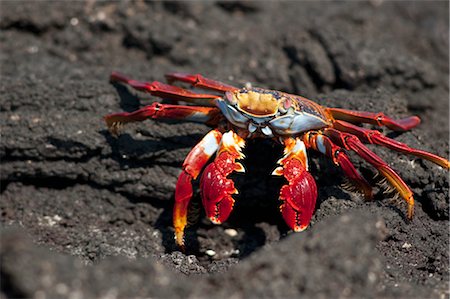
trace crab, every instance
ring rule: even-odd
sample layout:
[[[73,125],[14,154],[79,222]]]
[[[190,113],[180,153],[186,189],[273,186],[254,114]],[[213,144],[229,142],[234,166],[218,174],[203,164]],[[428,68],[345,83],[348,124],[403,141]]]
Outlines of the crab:
[[[380,112],[366,112],[324,107],[304,97],[279,91],[248,86],[239,88],[206,78],[199,74],[171,73],[166,75],[168,85],[157,81],[143,82],[131,79],[114,71],[110,78],[112,82],[118,82],[158,97],[173,100],[173,104],[164,104],[157,102],[130,113],[125,112],[106,115],[104,119],[111,133],[116,136],[120,127],[125,123],[141,121],[148,119],[174,119],[204,123],[213,128],[193,148],[185,159],[176,185],[173,218],[176,244],[184,250],[184,232],[187,225],[188,207],[193,195],[192,182],[201,175],[199,184],[202,201],[207,216],[215,225],[225,222],[232,211],[235,202],[233,195],[238,192],[229,176],[232,172],[246,172],[239,160],[245,158],[242,151],[248,138],[269,138],[284,145],[284,154],[272,174],[284,177],[287,181],[280,191],[280,211],[287,225],[295,232],[304,231],[308,226],[314,213],[317,197],[317,185],[309,171],[307,150],[317,151],[330,159],[340,168],[350,183],[368,199],[373,197],[372,187],[356,169],[347,155],[347,151],[352,151],[375,168],[377,172],[407,204],[407,218],[412,219],[414,212],[414,199],[412,191],[397,173],[384,161],[367,147],[363,143],[380,145],[404,154],[410,154],[430,161],[446,169],[450,167],[448,160],[431,153],[414,148],[383,135],[380,131],[366,128],[361,124],[384,126],[394,131],[407,131],[419,125],[420,117],[412,116],[396,120]],[[199,93],[172,85],[179,81],[209,93]],[[179,105],[179,100],[189,105]]]

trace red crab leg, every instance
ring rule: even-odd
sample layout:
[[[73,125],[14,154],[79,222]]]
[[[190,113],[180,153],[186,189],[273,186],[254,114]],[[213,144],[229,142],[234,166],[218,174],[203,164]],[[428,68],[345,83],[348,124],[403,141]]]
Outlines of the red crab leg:
[[[193,86],[203,89],[207,89],[221,92],[234,91],[238,90],[238,88],[225,84],[221,82],[209,79],[204,77],[199,74],[177,73],[170,73],[165,75],[168,82],[170,84],[176,81],[180,81],[188,83]]]
[[[442,157],[436,155],[425,151],[412,148],[405,144],[394,140],[385,136],[377,130],[371,130],[359,127],[344,121],[335,121],[333,125],[334,128],[340,131],[346,132],[354,135],[365,142],[381,145],[399,152],[406,154],[410,154],[430,161],[444,168],[449,169],[450,167],[450,162]]]
[[[213,130],[208,133],[190,152],[184,161],[183,165],[183,169],[178,179],[175,192],[175,202],[173,214],[173,223],[175,231],[175,241],[180,248],[184,249],[184,230],[187,224],[187,216],[188,206],[193,194],[192,184],[191,182],[196,179],[203,168],[212,155],[214,155],[219,146],[222,135],[218,130]]]
[[[335,108],[325,108],[331,114],[333,118],[346,121],[353,123],[366,123],[381,126],[385,126],[392,130],[397,131],[404,131],[409,130],[415,127],[420,124],[420,118],[416,116],[412,116],[398,120],[395,120],[387,116],[382,113],[377,113],[357,111]]]
[[[321,133],[317,132],[311,132],[304,135],[303,139],[307,148],[311,148],[331,158],[335,165],[339,166],[350,181],[355,187],[363,193],[366,199],[372,199],[373,197],[372,187],[369,184],[360,174],[356,169],[343,149],[334,144],[329,138]]]
[[[106,115],[104,118],[107,125],[110,131],[113,135],[117,135],[118,131],[122,124],[132,122],[143,121],[147,119],[180,119],[188,121],[214,124],[219,119],[220,109],[211,107],[187,106],[163,104],[156,102],[151,105],[142,108],[133,112],[124,112]]]
[[[232,210],[234,204],[234,200],[231,195],[239,193],[234,185],[233,181],[226,177],[234,171],[243,172],[245,171],[241,163],[235,161],[243,158],[242,149],[245,145],[245,141],[231,130],[223,135],[221,143],[214,162],[210,163],[205,169],[200,180],[200,188],[202,197],[203,205],[205,209],[207,217],[215,224],[219,224],[225,221],[229,216]]]
[[[366,161],[375,167],[388,181],[399,193],[402,198],[408,203],[408,210],[407,215],[409,219],[412,219],[414,212],[414,200],[412,191],[394,170],[388,166],[389,165],[378,156],[367,148],[355,135],[339,131],[333,128],[328,128],[324,130],[325,135],[329,136],[331,140],[348,150],[352,150],[355,152]]]
[[[121,82],[126,84],[132,87],[137,90],[147,92],[155,96],[163,98],[178,100],[189,101],[197,99],[207,100],[211,101],[221,97],[217,95],[195,93],[179,87],[166,84],[157,81],[149,82],[144,82],[131,79],[117,72],[113,72],[110,77],[111,82]]]
[[[290,228],[297,232],[302,231],[308,227],[314,211],[317,197],[317,188],[314,179],[308,171],[308,165],[305,145],[300,138],[288,138],[284,140],[285,146],[284,157],[277,162],[282,166],[276,168],[272,174],[275,175],[284,176],[289,183],[283,186],[280,191],[280,199],[282,202],[280,210],[285,221]]]

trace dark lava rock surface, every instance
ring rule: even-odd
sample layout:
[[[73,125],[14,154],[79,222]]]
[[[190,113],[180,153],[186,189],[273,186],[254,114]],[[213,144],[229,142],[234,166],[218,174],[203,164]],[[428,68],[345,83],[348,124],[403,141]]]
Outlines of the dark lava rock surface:
[[[380,147],[370,146],[402,176],[415,193],[416,213],[411,223],[405,219],[405,203],[387,198],[377,186],[375,201],[366,202],[359,194],[342,189],[343,177],[330,161],[314,153],[310,154],[311,171],[319,187],[319,198],[311,226],[305,233],[291,234],[278,213],[278,193],[283,181],[270,175],[283,149],[267,140],[249,140],[245,153],[246,176],[236,175],[235,180],[240,193],[232,217],[222,226],[211,225],[200,213],[197,223],[187,230],[187,253],[180,253],[174,244],[171,217],[175,184],[184,157],[209,128],[201,124],[150,121],[127,126],[116,140],[105,129],[102,116],[112,112],[131,111],[158,99],[108,82],[110,72],[116,69],[139,80],[164,80],[164,73],[176,71],[193,72],[239,86],[249,82],[254,85],[303,95],[323,105],[386,113],[397,118],[415,114],[421,116],[422,124],[410,132],[396,133],[381,129],[395,140],[448,157],[449,116],[448,4],[444,2],[238,2],[234,1],[218,2],[14,2],[2,1],[0,5],[1,117],[1,298],[130,298],[137,297],[174,298],[293,298],[301,296],[308,298],[444,298],[449,296],[449,207],[448,172],[433,164]],[[352,153],[356,166],[372,182],[376,171]],[[200,200],[197,191],[193,203]]]

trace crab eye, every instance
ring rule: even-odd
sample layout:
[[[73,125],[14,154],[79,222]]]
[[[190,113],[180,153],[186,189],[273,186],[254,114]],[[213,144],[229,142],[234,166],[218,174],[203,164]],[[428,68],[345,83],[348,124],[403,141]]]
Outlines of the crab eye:
[[[226,92],[225,95],[226,100],[227,100],[230,104],[235,105],[237,104],[237,100],[235,96],[232,92]]]

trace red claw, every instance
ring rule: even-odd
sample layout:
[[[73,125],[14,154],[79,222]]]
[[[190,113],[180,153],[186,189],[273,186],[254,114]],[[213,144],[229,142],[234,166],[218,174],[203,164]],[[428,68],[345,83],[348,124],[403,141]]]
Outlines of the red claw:
[[[285,140],[285,155],[278,163],[282,165],[274,170],[273,175],[283,175],[289,183],[282,187],[280,193],[280,200],[283,202],[280,208],[283,217],[288,226],[292,229],[297,232],[305,230],[308,226],[312,217],[315,207],[317,196],[317,187],[314,179],[307,170],[307,162],[306,149],[304,144],[299,138],[295,139],[290,138]]]
[[[302,231],[308,227],[314,211],[317,195],[317,187],[314,179],[301,163],[299,160],[291,159],[284,166],[283,175],[288,180],[289,184],[282,187],[280,194],[280,198],[283,202],[280,208],[283,218],[290,228],[297,232]]]
[[[175,192],[175,203],[173,213],[173,222],[175,230],[175,239],[178,246],[183,249],[184,247],[184,232],[187,222],[188,207],[193,194],[192,181],[197,178],[206,163],[218,148],[222,135],[218,130],[212,130],[190,151],[183,164],[183,169],[178,179]]]
[[[232,209],[234,202],[234,200],[231,195],[237,193],[233,181],[226,177],[234,170],[233,166],[235,158],[229,153],[223,152],[217,157],[215,161],[208,165],[205,169],[201,179],[200,186],[202,192],[203,204],[205,208],[207,216],[212,222],[217,224],[221,223],[227,219]]]
[[[215,224],[219,224],[225,221],[229,216],[233,208],[234,202],[232,195],[238,193],[232,180],[226,177],[234,171],[243,172],[245,168],[235,160],[244,157],[240,151],[244,145],[244,141],[234,133],[228,132],[223,135],[221,147],[215,160],[206,167],[201,177],[200,186],[203,204],[208,218]]]

